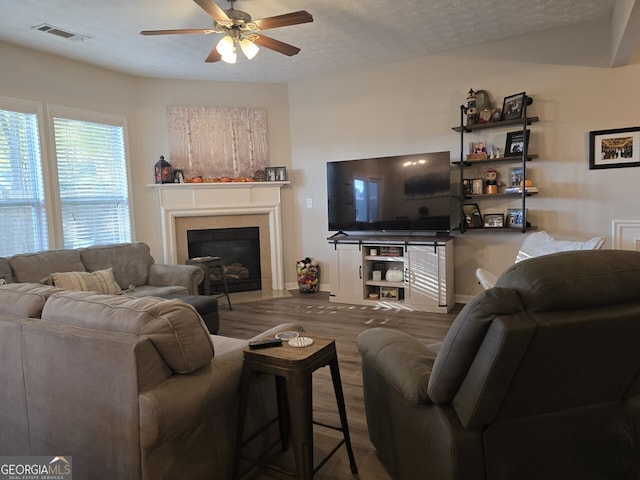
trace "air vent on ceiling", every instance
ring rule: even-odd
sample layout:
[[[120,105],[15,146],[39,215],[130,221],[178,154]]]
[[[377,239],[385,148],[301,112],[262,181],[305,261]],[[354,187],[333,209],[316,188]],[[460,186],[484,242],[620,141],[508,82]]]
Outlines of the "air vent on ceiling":
[[[75,33],[53,26],[49,24],[44,23],[31,28],[42,32],[51,34],[60,37],[77,41],[83,41],[89,38],[88,36],[82,35]]]

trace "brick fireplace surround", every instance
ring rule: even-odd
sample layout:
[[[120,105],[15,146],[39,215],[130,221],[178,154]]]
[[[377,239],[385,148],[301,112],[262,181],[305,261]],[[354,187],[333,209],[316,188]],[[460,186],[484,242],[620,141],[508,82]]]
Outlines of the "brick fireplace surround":
[[[260,246],[260,261],[262,290],[284,290],[284,280],[281,203],[280,188],[290,182],[248,182],[242,183],[165,184],[150,185],[158,190],[161,215],[164,264],[184,264],[188,256],[187,237],[187,230],[245,227],[259,226]]]

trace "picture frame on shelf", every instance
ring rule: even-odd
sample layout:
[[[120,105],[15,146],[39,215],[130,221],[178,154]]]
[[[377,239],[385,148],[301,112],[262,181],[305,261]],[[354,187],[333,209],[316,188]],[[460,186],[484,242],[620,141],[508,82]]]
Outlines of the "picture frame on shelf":
[[[287,181],[287,172],[286,167],[282,166],[277,166],[279,167],[275,167],[275,173],[276,181]]]
[[[487,145],[485,141],[478,141],[476,142],[470,142],[469,147],[469,154],[487,154]]]
[[[379,255],[389,257],[398,257],[402,256],[402,247],[390,246],[380,246],[379,251]]]
[[[399,296],[399,290],[397,287],[393,287],[381,286],[380,289],[380,298],[386,300],[398,300]]]
[[[463,179],[463,194],[466,195],[470,195],[473,193],[472,186],[472,179],[468,178],[464,178],[466,179]]]
[[[504,98],[503,103],[501,120],[513,120],[522,118],[523,110],[523,104],[526,96],[525,92],[515,94],[511,95]]]
[[[504,214],[500,213],[494,213],[490,214],[484,214],[484,228],[504,228]]]
[[[266,167],[265,169],[266,181],[276,181],[276,167]]]
[[[471,229],[479,228],[483,228],[484,225],[483,218],[480,212],[479,205],[475,203],[463,204],[464,221],[466,228]]]
[[[266,181],[287,181],[287,174],[286,167],[282,166],[278,166],[276,167],[266,167],[265,169]]]
[[[472,187],[471,194],[474,195],[482,195],[483,193],[484,181],[482,178],[476,178],[472,180]]]
[[[590,131],[589,169],[596,169],[634,167],[640,166],[640,126],[635,127],[594,131]]]
[[[468,161],[479,160],[483,160],[488,158],[487,145],[485,141],[479,141],[475,142],[469,142],[469,151],[466,157]]]
[[[520,185],[524,178],[524,171],[523,167],[514,167],[509,170],[509,188],[520,188]]]
[[[524,153],[526,156],[527,152],[523,150],[525,150],[525,135],[526,137],[526,146],[528,151],[528,147],[530,135],[530,130],[526,129],[523,134],[522,130],[507,132],[504,155],[506,157],[510,157],[520,156]]]
[[[507,210],[507,214],[506,219],[507,227],[514,228],[522,228],[523,226],[524,217],[528,212],[528,208],[524,210],[524,216],[521,208],[511,208]]]

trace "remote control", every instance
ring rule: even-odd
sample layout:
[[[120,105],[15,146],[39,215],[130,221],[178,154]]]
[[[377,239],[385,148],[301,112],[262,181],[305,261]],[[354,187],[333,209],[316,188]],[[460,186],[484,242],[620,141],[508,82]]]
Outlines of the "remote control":
[[[248,345],[252,349],[266,348],[280,346],[282,345],[282,340],[277,338],[266,339],[260,340],[250,341]]]

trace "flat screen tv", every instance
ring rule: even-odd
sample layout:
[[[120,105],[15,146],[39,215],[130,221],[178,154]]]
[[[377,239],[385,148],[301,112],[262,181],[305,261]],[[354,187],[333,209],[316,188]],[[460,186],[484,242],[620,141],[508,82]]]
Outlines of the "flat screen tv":
[[[351,232],[378,232],[406,234],[410,232],[421,233],[436,233],[449,232],[458,226],[458,210],[454,204],[455,190],[449,151],[327,162],[328,230],[347,234]]]

